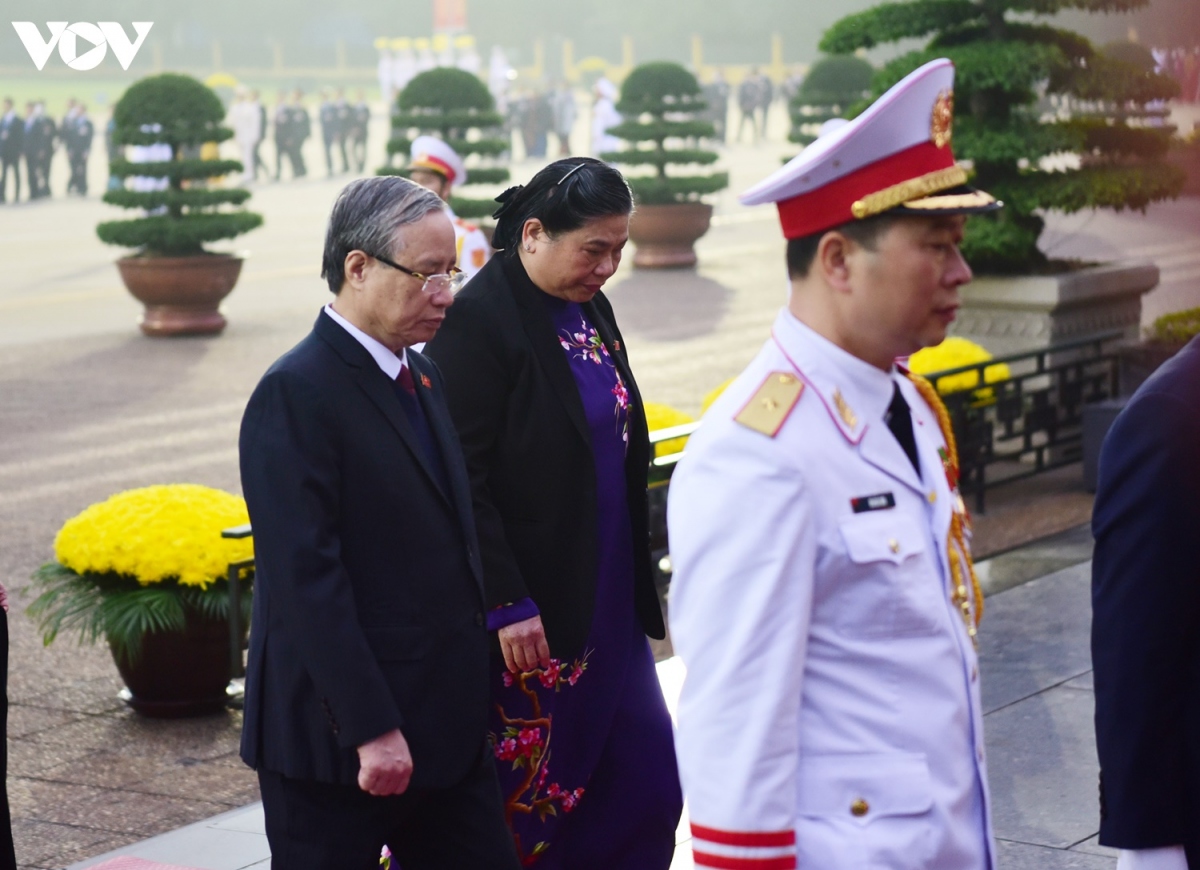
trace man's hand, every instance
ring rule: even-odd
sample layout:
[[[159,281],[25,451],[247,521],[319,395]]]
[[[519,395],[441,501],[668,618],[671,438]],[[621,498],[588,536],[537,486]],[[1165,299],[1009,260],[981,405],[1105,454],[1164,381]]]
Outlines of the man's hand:
[[[517,673],[533,670],[538,667],[547,668],[550,664],[550,652],[540,616],[535,616],[499,629],[498,637],[505,663],[510,672]]]
[[[413,760],[406,740],[400,730],[396,729],[358,747],[360,766],[358,785],[364,791],[374,796],[399,795],[407,790],[412,773]]]

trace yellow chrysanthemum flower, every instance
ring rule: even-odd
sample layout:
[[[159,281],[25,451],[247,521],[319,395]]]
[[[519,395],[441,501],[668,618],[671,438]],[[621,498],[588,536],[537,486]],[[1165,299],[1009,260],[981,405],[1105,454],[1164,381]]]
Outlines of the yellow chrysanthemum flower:
[[[644,407],[649,431],[651,432],[693,422],[694,418],[669,406],[655,403],[645,403]],[[653,444],[656,458],[682,452],[687,442],[687,436]]]
[[[914,373],[924,375],[991,360],[994,356],[979,345],[961,337],[954,336],[946,338],[940,345],[920,350],[908,359],[908,368]],[[979,386],[978,372],[971,371],[939,379],[935,385],[941,395],[973,389]],[[984,369],[984,379],[987,384],[1007,379],[1012,375],[1007,365],[1001,363]],[[987,391],[989,398],[992,391]]]
[[[151,585],[175,577],[181,585],[204,588],[226,574],[228,563],[250,558],[254,554],[251,539],[222,540],[221,530],[249,522],[247,507],[243,498],[212,488],[191,484],[150,486],[123,492],[91,506],[65,523],[55,539],[55,555],[58,562],[76,573],[114,573],[135,578],[141,585]]]
[[[703,398],[701,408],[701,413],[702,417],[707,412],[709,408],[733,382],[736,378],[729,378],[718,386],[706,394]]]

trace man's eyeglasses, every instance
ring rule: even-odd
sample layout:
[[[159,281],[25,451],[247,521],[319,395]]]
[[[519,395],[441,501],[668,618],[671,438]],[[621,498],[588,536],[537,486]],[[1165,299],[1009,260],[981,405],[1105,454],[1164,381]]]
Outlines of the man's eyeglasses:
[[[448,288],[452,294],[461,289],[468,279],[466,273],[456,267],[452,267],[451,272],[427,275],[410,269],[397,263],[382,255],[374,254],[373,258],[390,267],[423,281],[422,292],[431,295]]]

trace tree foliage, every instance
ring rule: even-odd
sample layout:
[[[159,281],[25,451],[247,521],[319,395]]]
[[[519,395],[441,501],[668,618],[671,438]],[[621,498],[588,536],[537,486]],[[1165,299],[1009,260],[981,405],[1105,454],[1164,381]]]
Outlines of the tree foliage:
[[[1147,104],[1176,95],[1175,83],[1149,69],[1136,49],[1107,47],[1102,53],[1080,35],[1035,20],[1061,11],[1124,12],[1146,5],[1147,0],[912,0],[883,4],[841,19],[821,39],[822,50],[845,53],[902,40],[926,40],[925,47],[901,55],[878,71],[870,87],[876,97],[925,62],[945,55],[955,64],[955,155],[973,163],[975,183],[1004,200],[1007,208],[995,215],[975,217],[967,226],[964,252],[978,270],[1004,272],[1036,270],[1046,262],[1037,245],[1045,210],[1077,211],[1090,208],[1141,209],[1158,200],[1177,196],[1183,184],[1182,173],[1162,162],[1170,141],[1171,128],[1146,125],[1156,114]],[[1044,157],[1071,152],[1080,158],[1079,169],[1044,168],[1038,163]]]
[[[222,124],[226,109],[212,90],[190,76],[168,73],[145,78],[129,87],[114,107],[114,142],[120,145],[169,144],[173,158],[169,161],[136,163],[117,156],[110,164],[110,175],[123,180],[136,177],[165,178],[169,184],[164,190],[140,191],[123,187],[105,192],[104,202],[121,207],[162,213],[134,219],[100,222],[96,233],[105,243],[134,248],[151,255],[183,256],[203,253],[203,243],[236,237],[261,225],[262,216],[235,207],[243,205],[251,194],[243,188],[206,187],[206,182],[243,170],[240,161],[204,160],[191,156],[201,145],[229,139],[234,133]]]
[[[713,123],[698,119],[697,115],[707,107],[699,83],[693,74],[677,63],[661,61],[643,64],[632,70],[623,83],[617,107],[626,120],[607,131],[629,144],[628,149],[599,155],[606,161],[652,170],[652,174],[636,173],[627,177],[637,202],[643,204],[666,204],[698,200],[704,195],[720,191],[728,186],[728,173],[680,171],[679,167],[709,166],[718,160],[717,153],[695,147],[694,140],[715,136]]]
[[[868,95],[875,70],[869,62],[853,55],[832,55],[823,58],[814,64],[789,103],[791,123],[790,141],[805,145],[814,141],[821,125],[831,119],[844,116],[853,107]]]
[[[956,156],[974,163],[975,183],[1004,200],[1007,208],[996,214],[974,218],[968,225],[963,251],[978,269],[996,272],[1034,271],[1046,264],[1037,244],[1046,210],[1076,211],[1088,208],[1143,209],[1150,203],[1179,195],[1184,175],[1163,162],[1173,129],[1160,124],[1162,112],[1151,104],[1176,95],[1176,83],[1147,67],[1142,49],[1108,45],[1102,52],[1081,35],[1035,20],[1061,11],[1122,12],[1145,6],[1149,0],[912,0],[886,3],[841,19],[826,32],[820,44],[823,51],[844,53],[908,39],[925,40],[926,46],[895,58],[876,74],[870,87],[875,97],[926,61],[948,56],[956,65],[956,120],[954,132]],[[1070,153],[1079,156],[1079,169],[1044,168],[1041,158]]]
[[[387,145],[389,163],[376,171],[380,175],[408,175],[408,168],[391,165],[394,158],[408,158],[413,141],[420,135],[433,135],[442,139],[468,162],[468,183],[473,184],[502,184],[510,179],[507,167],[486,164],[489,159],[499,158],[510,150],[510,144],[499,131],[505,120],[496,110],[494,99],[484,83],[474,75],[458,68],[438,68],[417,74],[397,97],[391,120],[391,136]],[[460,217],[481,217],[490,215],[496,207],[493,199],[453,196],[450,205]]]

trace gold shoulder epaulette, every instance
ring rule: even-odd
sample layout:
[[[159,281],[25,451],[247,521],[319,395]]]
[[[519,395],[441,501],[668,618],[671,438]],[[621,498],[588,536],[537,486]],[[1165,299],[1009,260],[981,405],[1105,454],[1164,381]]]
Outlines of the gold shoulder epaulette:
[[[777,371],[769,374],[748,402],[735,417],[736,422],[753,430],[774,438],[798,402],[804,389],[805,383],[793,373]]]

